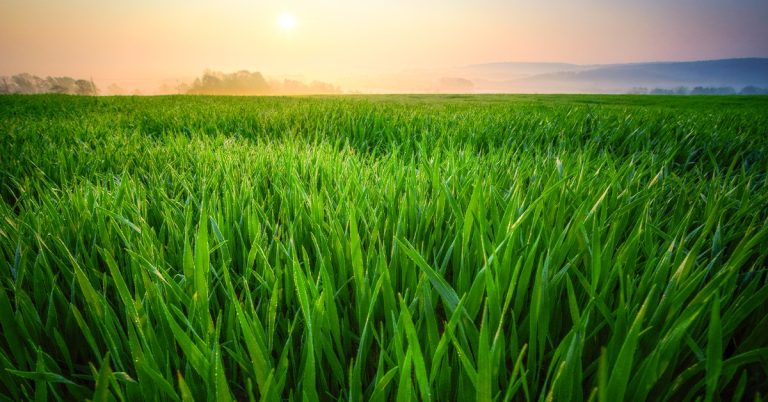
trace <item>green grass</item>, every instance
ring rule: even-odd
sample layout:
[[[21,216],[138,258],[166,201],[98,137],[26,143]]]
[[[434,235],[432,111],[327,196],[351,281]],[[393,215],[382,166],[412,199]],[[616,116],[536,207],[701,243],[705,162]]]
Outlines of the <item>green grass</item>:
[[[756,400],[768,391],[768,97],[536,96],[438,96],[266,98],[164,97],[95,98],[48,96],[0,96],[0,400],[292,400],[575,401]]]

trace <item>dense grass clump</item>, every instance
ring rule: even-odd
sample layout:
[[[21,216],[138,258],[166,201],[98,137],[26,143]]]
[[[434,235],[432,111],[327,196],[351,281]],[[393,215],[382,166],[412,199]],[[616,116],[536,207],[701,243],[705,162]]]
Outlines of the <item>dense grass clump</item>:
[[[768,109],[767,98],[699,98],[560,96],[253,98],[181,97],[101,98],[50,96],[0,96],[0,400],[345,400],[578,401],[753,400],[768,392]]]

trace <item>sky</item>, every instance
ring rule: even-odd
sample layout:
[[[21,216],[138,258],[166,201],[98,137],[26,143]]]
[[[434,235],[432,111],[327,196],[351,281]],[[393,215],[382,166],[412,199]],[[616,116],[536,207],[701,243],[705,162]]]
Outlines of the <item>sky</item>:
[[[502,61],[561,62],[584,64],[694,60],[739,57],[768,57],[768,0],[365,0],[292,0],[282,1],[260,0],[126,0],[0,0],[0,75],[28,72],[42,76],[61,75],[93,78],[97,83],[139,87],[167,78],[186,78],[200,75],[203,70],[233,71],[245,69],[271,76],[303,77],[333,81],[346,76],[431,68],[443,68]]]

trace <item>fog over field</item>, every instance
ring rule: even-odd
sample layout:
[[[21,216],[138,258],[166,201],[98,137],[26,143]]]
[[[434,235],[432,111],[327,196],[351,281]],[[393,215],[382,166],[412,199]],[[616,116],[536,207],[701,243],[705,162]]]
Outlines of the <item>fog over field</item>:
[[[346,93],[624,93],[647,94],[768,94],[768,58],[744,58],[687,62],[665,62],[599,65],[581,65],[562,63],[529,63],[511,62],[491,63],[439,69],[417,69],[397,72],[340,77],[336,82],[309,80],[303,76],[266,76],[257,71],[242,70],[234,72],[204,71],[200,76],[162,80],[143,89],[123,87],[115,83],[98,83],[98,95],[147,94],[271,95],[341,94]],[[27,74],[0,78],[0,93],[33,93],[56,92],[79,94],[89,94],[93,91],[84,86],[94,81],[75,80],[68,77],[42,78]]]
[[[445,69],[421,69],[370,77],[361,77],[350,79],[345,86],[365,92],[385,92],[406,93],[411,92],[510,93],[625,93],[643,91],[647,93],[656,90],[678,90],[682,87],[689,93],[697,87],[715,88],[726,92],[728,87],[734,93],[751,86],[762,89],[768,86],[768,58],[747,58],[686,62],[668,62],[592,65],[581,65],[562,63],[530,63],[508,62],[481,64]]]

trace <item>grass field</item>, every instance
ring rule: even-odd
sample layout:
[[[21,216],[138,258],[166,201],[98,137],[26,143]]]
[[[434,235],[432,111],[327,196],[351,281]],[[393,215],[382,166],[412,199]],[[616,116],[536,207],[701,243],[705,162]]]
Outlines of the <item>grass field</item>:
[[[287,400],[578,401],[757,400],[768,390],[768,97],[538,96],[421,96],[296,98],[138,97],[106,98],[49,96],[0,96],[0,400]]]

